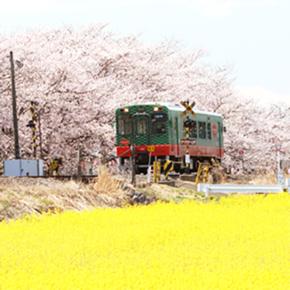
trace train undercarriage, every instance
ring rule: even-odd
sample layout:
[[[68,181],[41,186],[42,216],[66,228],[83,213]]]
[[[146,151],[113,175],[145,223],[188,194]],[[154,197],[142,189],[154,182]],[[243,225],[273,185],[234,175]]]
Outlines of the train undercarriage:
[[[119,168],[122,170],[131,170],[134,165],[136,174],[148,174],[148,169],[153,167],[153,163],[156,161],[160,162],[161,175],[164,171],[164,166],[167,160],[171,160],[173,169],[172,172],[174,174],[192,176],[189,179],[202,181],[212,183],[217,183],[221,182],[224,178],[224,174],[220,159],[211,157],[201,156],[183,156],[179,157],[173,156],[149,156],[152,155],[148,152],[144,152],[135,154],[135,158],[130,157],[125,158],[119,157]]]

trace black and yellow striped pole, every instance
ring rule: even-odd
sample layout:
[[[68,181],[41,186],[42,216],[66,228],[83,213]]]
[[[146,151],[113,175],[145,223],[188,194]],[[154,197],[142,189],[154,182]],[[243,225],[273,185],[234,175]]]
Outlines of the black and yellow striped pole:
[[[27,127],[31,128],[32,132],[32,145],[33,157],[36,158],[37,148],[37,139],[36,128],[37,118],[38,120],[37,111],[37,107],[36,109],[37,103],[33,101],[31,101],[30,104],[31,119],[28,123]]]
[[[169,173],[173,171],[174,169],[174,165],[172,161],[170,160],[166,160],[165,164],[164,162],[163,168],[166,179],[168,179],[168,177]]]

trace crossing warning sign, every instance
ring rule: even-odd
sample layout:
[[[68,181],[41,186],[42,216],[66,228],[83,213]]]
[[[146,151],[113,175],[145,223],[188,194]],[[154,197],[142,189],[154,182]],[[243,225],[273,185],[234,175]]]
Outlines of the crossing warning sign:
[[[166,160],[166,162],[165,162],[163,167],[164,173],[166,177],[167,178],[170,172],[173,171],[174,167],[174,165],[172,161],[170,160]]]

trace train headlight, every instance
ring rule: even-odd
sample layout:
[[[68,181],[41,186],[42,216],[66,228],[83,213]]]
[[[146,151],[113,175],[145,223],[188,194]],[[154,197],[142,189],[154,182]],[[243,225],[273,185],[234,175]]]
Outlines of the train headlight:
[[[153,110],[155,112],[162,111],[162,107],[154,107]]]
[[[128,113],[129,111],[129,109],[128,108],[124,108],[120,110],[122,111],[120,112]]]

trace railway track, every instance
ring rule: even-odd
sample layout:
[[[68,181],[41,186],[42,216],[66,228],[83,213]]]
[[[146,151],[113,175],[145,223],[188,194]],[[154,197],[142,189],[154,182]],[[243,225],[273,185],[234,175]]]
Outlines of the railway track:
[[[85,183],[87,183],[92,182],[96,177],[97,179],[98,175],[80,175],[82,176],[74,175],[64,175],[50,176],[47,175],[43,176],[22,176],[12,177],[0,176],[0,180],[10,179],[14,179],[19,180],[28,178],[31,179],[51,179],[63,181],[67,181],[71,180],[78,181]]]

